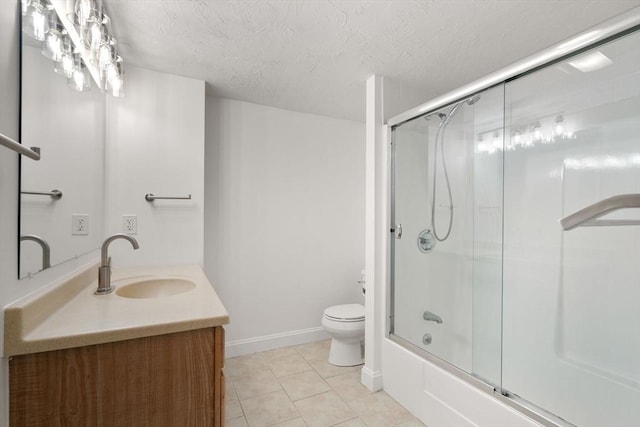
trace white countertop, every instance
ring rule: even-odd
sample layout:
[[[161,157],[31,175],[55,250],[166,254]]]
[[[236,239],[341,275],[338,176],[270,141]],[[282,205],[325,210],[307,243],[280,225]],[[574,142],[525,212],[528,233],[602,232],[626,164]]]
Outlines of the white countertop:
[[[200,266],[196,265],[113,269],[111,283],[117,288],[133,281],[154,278],[183,278],[194,282],[196,286],[187,292],[156,298],[124,298],[115,292],[105,295],[94,295],[93,291],[97,288],[98,265],[96,264],[75,275],[25,297],[5,308],[5,333],[4,356],[9,356],[62,349],[178,332],[223,325],[229,323],[229,315]]]

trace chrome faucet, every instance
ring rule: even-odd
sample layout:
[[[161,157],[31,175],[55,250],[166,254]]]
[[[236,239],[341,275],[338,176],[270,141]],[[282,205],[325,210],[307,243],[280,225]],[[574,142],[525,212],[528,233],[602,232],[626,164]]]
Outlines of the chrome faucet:
[[[107,238],[103,243],[101,249],[101,265],[99,269],[98,283],[98,287],[94,294],[99,295],[107,294],[113,291],[114,288],[112,287],[110,282],[111,278],[111,259],[108,255],[108,248],[110,243],[117,239],[124,239],[129,241],[132,245],[134,249],[138,249],[139,247],[137,240],[127,234],[121,233],[117,233]]]
[[[41,236],[30,234],[20,236],[20,241],[24,241],[26,240],[33,241],[37,243],[41,246],[42,250],[42,271],[51,267],[50,260],[50,246]]]
[[[423,319],[427,321],[433,321],[440,324],[443,323],[442,318],[439,316],[429,311],[425,311],[423,314]]]

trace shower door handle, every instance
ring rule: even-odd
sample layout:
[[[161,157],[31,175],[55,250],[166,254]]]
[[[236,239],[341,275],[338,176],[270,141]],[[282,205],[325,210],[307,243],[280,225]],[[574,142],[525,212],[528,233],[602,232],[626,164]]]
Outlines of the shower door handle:
[[[402,225],[400,224],[396,224],[395,228],[392,228],[390,231],[395,234],[396,239],[401,239],[402,237]]]

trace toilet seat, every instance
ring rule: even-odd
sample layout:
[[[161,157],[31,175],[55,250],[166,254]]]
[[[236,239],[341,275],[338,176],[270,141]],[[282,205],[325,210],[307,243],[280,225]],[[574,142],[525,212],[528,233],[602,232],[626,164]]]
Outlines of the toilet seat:
[[[345,304],[343,305],[338,305],[327,308],[324,312],[323,315],[326,319],[338,322],[360,322],[364,320],[364,307],[359,304]]]

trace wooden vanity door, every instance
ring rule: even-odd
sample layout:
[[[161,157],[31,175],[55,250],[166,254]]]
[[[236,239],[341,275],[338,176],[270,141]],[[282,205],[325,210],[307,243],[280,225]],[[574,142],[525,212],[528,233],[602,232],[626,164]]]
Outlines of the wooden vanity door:
[[[217,327],[144,338],[19,356],[10,359],[10,427],[34,426],[125,427],[135,426],[172,427],[177,426],[214,427],[224,426],[224,379],[222,375],[224,352],[224,328]]]

